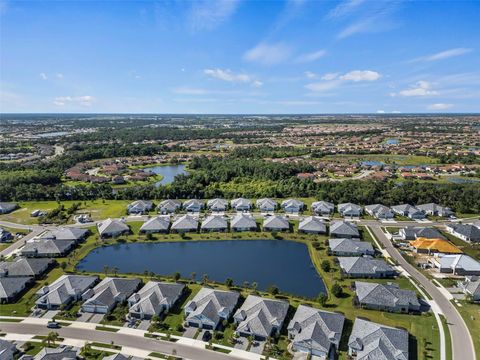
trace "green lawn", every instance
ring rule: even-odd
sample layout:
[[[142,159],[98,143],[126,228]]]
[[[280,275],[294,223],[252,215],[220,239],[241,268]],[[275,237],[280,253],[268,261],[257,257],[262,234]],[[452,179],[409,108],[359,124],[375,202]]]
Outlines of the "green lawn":
[[[457,246],[466,254],[475,259],[480,260],[480,244],[470,244],[444,231],[440,232],[450,241]]]
[[[477,359],[480,359],[480,306],[479,304],[474,304],[462,301],[460,306],[455,305],[458,310],[462,316],[469,330],[474,343],[475,350]]]
[[[428,156],[406,155],[375,154],[355,155],[337,154],[339,155],[329,155],[325,156],[320,160],[331,161],[343,162],[350,163],[354,163],[364,161],[377,161],[382,162],[386,164],[396,164],[402,166],[414,165],[413,166],[428,164],[438,164],[438,159]]]

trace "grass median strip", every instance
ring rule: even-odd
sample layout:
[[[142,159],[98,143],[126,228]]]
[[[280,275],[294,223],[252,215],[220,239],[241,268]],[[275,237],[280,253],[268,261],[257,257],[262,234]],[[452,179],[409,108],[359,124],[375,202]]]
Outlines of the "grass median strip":
[[[97,342],[91,342],[93,343],[88,343],[92,346],[102,348],[112,349],[117,350],[121,350],[122,348],[123,347],[118,345],[105,343]]]
[[[96,330],[112,332],[118,332],[119,330],[120,329],[104,326],[96,326],[95,329]]]

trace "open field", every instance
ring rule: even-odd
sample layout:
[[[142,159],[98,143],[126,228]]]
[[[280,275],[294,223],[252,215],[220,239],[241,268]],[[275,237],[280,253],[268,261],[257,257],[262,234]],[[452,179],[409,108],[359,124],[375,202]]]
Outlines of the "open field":
[[[396,164],[402,166],[414,166],[432,164],[438,164],[438,159],[428,156],[406,155],[373,154],[359,155],[348,155],[341,154],[337,155],[328,155],[323,157],[322,160],[335,161],[339,162],[354,163],[365,161],[376,161],[384,163],[388,165]]]

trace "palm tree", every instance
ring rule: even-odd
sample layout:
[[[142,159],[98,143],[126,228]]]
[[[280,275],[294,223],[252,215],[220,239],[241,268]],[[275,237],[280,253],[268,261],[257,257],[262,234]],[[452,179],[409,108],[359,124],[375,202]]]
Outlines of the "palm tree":
[[[196,281],[196,274],[197,273],[193,272],[191,274],[191,279],[194,284]]]
[[[257,282],[252,282],[251,286],[253,291],[253,292],[257,292],[258,284]]]
[[[116,276],[117,276],[118,271],[118,267],[113,267],[113,269],[112,269],[115,277]]]
[[[208,283],[208,274],[204,274],[203,276],[202,283],[205,285],[209,284]]]
[[[104,265],[103,268],[104,272],[107,277],[109,270],[109,269],[108,265]]]
[[[52,344],[55,345],[56,340],[58,340],[59,336],[60,335],[56,332],[52,332],[54,331],[50,332],[49,332],[43,341],[49,346]]]

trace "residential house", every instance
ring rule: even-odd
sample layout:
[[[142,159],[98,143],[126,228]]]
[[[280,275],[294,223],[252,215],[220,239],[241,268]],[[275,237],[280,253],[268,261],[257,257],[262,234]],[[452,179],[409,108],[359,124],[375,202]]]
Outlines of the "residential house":
[[[433,264],[433,266],[436,268],[442,273],[450,273],[454,275],[480,275],[480,262],[474,259],[467,255],[461,254],[448,255],[442,254],[438,254],[428,260]]]
[[[400,237],[404,240],[414,240],[418,238],[438,239],[447,240],[436,228],[428,227],[416,227],[408,226],[399,230]]]
[[[112,237],[116,237],[130,232],[130,228],[123,221],[110,218],[106,220],[97,224],[97,228],[101,238]]]
[[[238,213],[232,218],[230,226],[232,231],[256,231],[257,229],[257,224],[254,217],[253,216],[246,214],[242,213]]]
[[[266,231],[287,231],[290,229],[290,225],[288,221],[285,217],[277,215],[273,215],[265,218],[263,222],[263,230]]]
[[[231,201],[231,208],[234,209],[239,212],[250,211],[252,206],[251,201],[247,199],[243,198],[238,198]]]
[[[381,204],[376,204],[372,205],[369,205],[365,206],[365,211],[370,215],[377,219],[382,220],[387,220],[392,219],[394,218],[394,214],[392,210],[388,207]]]
[[[3,228],[0,228],[0,243],[2,243],[11,242],[14,238],[12,234],[7,230]]]
[[[39,239],[46,240],[50,239],[51,240],[66,240],[73,241],[77,243],[85,240],[90,233],[89,229],[70,227],[62,227],[54,230],[48,230],[44,232],[37,237]]]
[[[80,352],[78,349],[70,346],[66,346],[62,345],[62,346],[55,348],[43,347],[33,358],[33,360],[73,360],[77,359]]]
[[[199,200],[195,199],[192,199],[185,201],[182,206],[184,207],[182,208],[188,212],[200,212],[203,208],[203,202]]]
[[[156,233],[168,233],[170,225],[170,218],[167,216],[158,216],[156,217],[150,218],[150,219],[143,223],[141,227],[140,228],[140,232],[143,233],[151,233],[149,234]]]
[[[357,360],[389,359],[394,360],[409,360],[409,335],[406,330],[390,327],[356,317],[351,334],[348,341],[349,355]]]
[[[246,299],[242,306],[238,309],[234,315],[234,322],[237,324],[236,333],[244,337],[252,336],[256,340],[266,340],[267,337],[279,335],[281,329],[289,308],[288,301],[265,298],[253,295],[249,295]]]
[[[0,338],[0,360],[11,360],[15,359],[19,351],[16,346],[15,343],[8,341],[4,340]]]
[[[347,217],[360,217],[363,211],[361,206],[351,203],[341,203],[343,204],[338,204],[337,209],[338,207],[338,211],[342,216]]]
[[[222,320],[227,320],[230,316],[238,302],[240,294],[238,292],[217,290],[208,288],[202,287],[192,300],[187,303],[184,309],[186,320],[186,325],[189,326],[204,329],[214,330]]]
[[[429,203],[427,204],[417,205],[416,207],[420,210],[424,212],[424,214],[432,216],[449,217],[453,215],[454,215],[454,213],[450,208],[438,205],[438,204],[433,203]]]
[[[398,285],[392,283],[382,284],[356,281],[355,286],[356,298],[359,304],[364,308],[382,311],[396,312],[401,313],[416,312],[420,311],[420,304],[415,291],[400,289]]]
[[[90,297],[83,303],[81,307],[84,312],[105,314],[112,310],[118,303],[122,303],[136,291],[141,283],[141,279],[129,278],[115,278],[107,277],[94,287]]]
[[[54,260],[49,258],[26,258],[20,257],[12,261],[0,262],[0,277],[34,277],[38,278],[47,271],[50,266],[54,263]]]
[[[298,231],[302,233],[319,234],[325,234],[327,231],[325,223],[323,222],[321,218],[313,216],[309,216],[300,221],[298,228]]]
[[[334,204],[329,202],[323,201],[316,201],[318,202],[313,202],[311,206],[312,207],[312,211],[317,215],[322,216],[329,216],[334,213],[335,206]]]
[[[328,244],[330,254],[338,256],[353,256],[374,255],[375,251],[371,243],[358,240],[343,238],[332,238],[334,239],[329,239]]]
[[[281,204],[282,209],[287,213],[295,214],[303,211],[305,207],[305,205],[302,201],[295,199],[286,199],[288,200],[284,200]]]
[[[43,309],[57,309],[62,306],[66,306],[81,299],[88,289],[92,288],[98,280],[98,276],[70,275],[63,275],[52,283],[41,288],[36,294],[39,297],[36,302],[36,306]]]
[[[208,200],[207,204],[207,208],[211,211],[216,212],[223,212],[227,210],[228,206],[228,201],[224,199],[217,198],[215,199]]]
[[[397,214],[401,216],[407,217],[413,220],[421,220],[425,218],[425,216],[424,212],[417,208],[411,205],[407,204],[403,204],[401,205],[396,205],[391,207],[392,211]]]
[[[118,353],[112,355],[103,357],[102,360],[133,360],[132,357],[128,357],[122,354]]]
[[[198,220],[194,217],[190,215],[187,214],[180,217],[176,219],[173,223],[171,227],[171,230],[177,232],[177,233],[196,232],[198,229]]]
[[[0,277],[0,304],[5,303],[11,302],[17,299],[18,295],[27,288],[28,285],[33,281],[33,277]]]
[[[480,228],[473,225],[467,224],[447,224],[446,228],[448,232],[464,241],[471,243],[480,243]]]
[[[163,313],[167,313],[170,309],[178,300],[185,289],[185,284],[150,281],[137,292],[132,295],[128,298],[129,312],[130,317],[138,319],[150,319],[154,316],[159,315]]]
[[[324,311],[305,305],[299,305],[295,314],[288,326],[288,337],[292,342],[292,351],[299,352],[308,353],[320,359],[333,359],[338,349],[343,330],[345,319],[344,315],[337,313]]]
[[[464,280],[458,283],[459,288],[463,291],[466,295],[471,297],[473,301],[478,302],[480,302],[480,277],[478,276],[466,276]]]
[[[415,240],[409,242],[410,246],[415,252],[420,253],[430,254],[434,253],[455,254],[461,254],[462,252],[458,247],[448,241],[440,239],[434,239],[418,238]]]
[[[21,248],[20,253],[22,256],[29,257],[60,257],[64,256],[70,252],[74,247],[76,245],[75,241],[69,240],[45,240],[33,239],[29,241]]]
[[[177,200],[168,199],[159,203],[157,207],[157,211],[162,214],[170,214],[174,213],[179,209],[182,207],[181,202]]]
[[[344,276],[355,278],[385,278],[394,277],[396,273],[392,266],[388,264],[383,260],[373,258],[369,256],[364,256],[360,257],[356,256],[357,257],[339,257],[338,259],[340,267]]]
[[[349,238],[351,239],[356,238],[360,238],[360,234],[357,225],[353,223],[344,221],[333,221],[330,225],[330,236],[334,238]]]
[[[14,203],[12,203],[0,202],[0,214],[7,214],[17,209],[18,207],[18,205]]]
[[[256,202],[256,207],[262,212],[274,212],[277,208],[277,203],[275,200],[267,198],[261,198],[263,199],[258,199]]]
[[[210,215],[203,220],[201,226],[201,231],[204,232],[223,232],[227,231],[228,227],[228,225],[227,221],[223,216],[215,215]]]
[[[130,214],[145,214],[152,210],[154,204],[150,201],[142,200],[138,200],[131,203],[127,206],[127,213]]]

